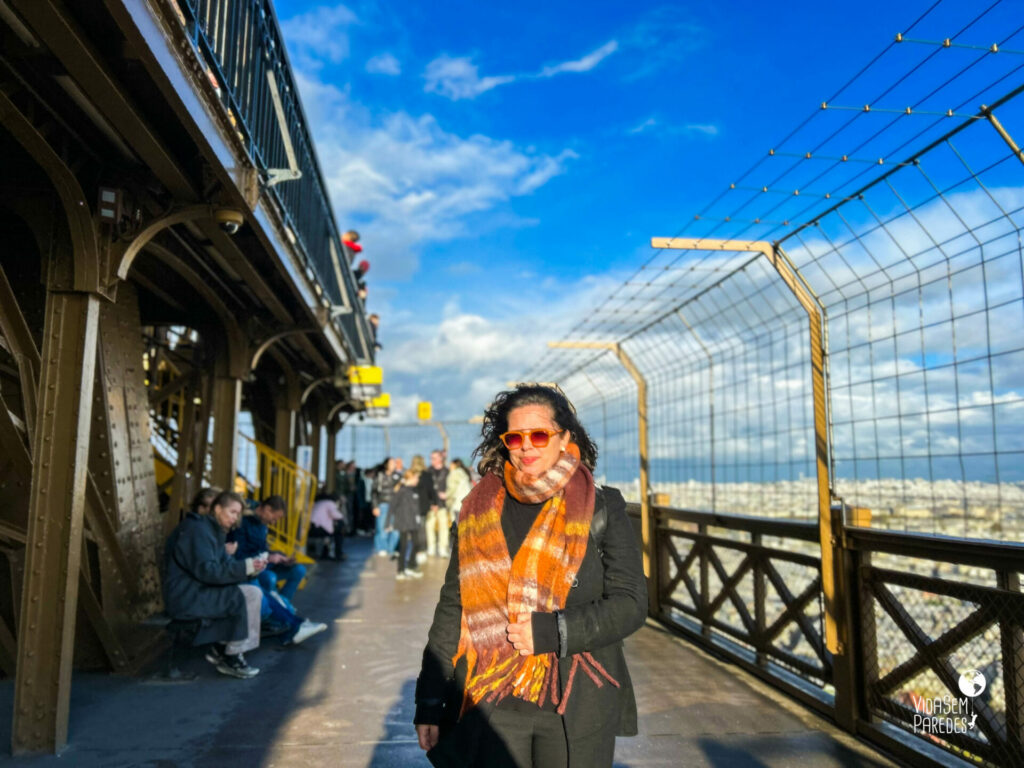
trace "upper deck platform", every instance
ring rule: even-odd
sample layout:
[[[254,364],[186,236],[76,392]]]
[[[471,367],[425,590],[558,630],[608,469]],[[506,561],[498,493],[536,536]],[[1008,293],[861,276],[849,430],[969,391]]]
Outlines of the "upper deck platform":
[[[187,665],[199,678],[189,683],[162,683],[153,679],[81,674],[76,677],[71,703],[72,730],[68,749],[59,757],[16,759],[15,766],[74,765],[79,768],[139,765],[245,768],[280,766],[396,768],[429,764],[417,744],[412,724],[415,679],[446,562],[430,559],[423,580],[396,582],[394,562],[373,556],[370,539],[349,539],[347,563],[320,563],[296,602],[301,613],[329,624],[328,631],[293,649],[268,640],[248,657],[262,672],[250,682],[220,677],[198,654]],[[716,659],[651,623],[626,641],[626,654],[638,699],[640,736],[617,740],[617,767],[688,766],[695,768],[881,768],[892,763],[734,667]],[[0,683],[0,740],[6,739],[11,705],[11,682]]]

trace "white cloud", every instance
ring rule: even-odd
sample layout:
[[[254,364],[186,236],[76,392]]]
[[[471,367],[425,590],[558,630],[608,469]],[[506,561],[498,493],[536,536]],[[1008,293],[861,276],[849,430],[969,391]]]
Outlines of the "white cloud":
[[[564,62],[554,65],[544,67],[537,76],[547,78],[566,72],[580,73],[589,71],[595,67],[603,60],[618,50],[620,44],[615,40],[611,40],[592,52],[577,60]]]
[[[719,130],[717,126],[713,124],[695,124],[687,124],[684,128],[685,131],[691,133],[699,133],[711,137],[718,136]]]
[[[481,77],[477,66],[469,56],[455,57],[443,54],[428,63],[424,76],[426,82],[424,90],[444,96],[452,100],[472,99],[497,87],[518,81],[532,79],[546,79],[565,73],[582,73],[590,71],[620,48],[617,40],[611,40],[582,58],[546,66],[536,73],[502,75]]]
[[[481,135],[461,136],[445,130],[431,114],[415,116],[402,112],[375,115],[350,99],[345,91],[300,73],[297,78],[311,122],[322,166],[341,226],[358,228],[373,260],[375,274],[388,279],[407,278],[417,270],[417,249],[427,243],[480,234],[478,230],[470,230],[468,220],[473,214],[497,209],[509,199],[530,194],[562,172],[576,154],[567,149],[553,156],[518,147],[514,143]],[[526,225],[510,215],[490,217],[493,226]]]
[[[680,126],[668,124],[652,115],[642,122],[627,130],[627,134],[634,135],[645,133],[664,136],[697,135],[713,138],[719,134],[719,129],[717,125],[710,123],[691,123]]]
[[[386,52],[374,56],[366,62],[365,69],[368,73],[392,76],[396,76],[401,74],[401,64],[397,58],[390,53]]]
[[[339,63],[348,57],[350,49],[347,28],[358,22],[358,17],[347,7],[341,4],[331,7],[322,6],[283,21],[281,25],[288,49],[295,59],[294,63],[300,68],[310,70],[319,68],[324,60],[334,63]]]
[[[428,63],[424,76],[426,81],[425,91],[439,94],[452,100],[471,99],[498,86],[515,81],[516,77],[512,75],[500,76],[480,77],[477,68],[470,57],[451,57],[445,54]]]
[[[658,122],[655,117],[650,117],[627,131],[630,134],[639,134],[657,126]]]

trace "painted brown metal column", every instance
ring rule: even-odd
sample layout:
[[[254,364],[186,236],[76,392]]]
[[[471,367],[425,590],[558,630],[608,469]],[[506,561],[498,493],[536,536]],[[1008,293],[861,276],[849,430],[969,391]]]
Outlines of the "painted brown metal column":
[[[12,753],[58,752],[66,743],[81,553],[100,298],[92,293],[51,291],[47,296],[44,336],[27,533],[25,579],[22,597],[15,684]]]
[[[335,466],[336,446],[337,436],[340,429],[340,424],[336,418],[329,418],[327,425],[327,455],[325,485],[328,493],[333,493],[335,490]]]
[[[213,484],[225,490],[233,490],[237,464],[237,445],[238,419],[241,401],[242,382],[240,378],[228,375],[216,375],[213,385],[213,419],[212,466],[211,479]],[[202,467],[202,458],[197,465]]]

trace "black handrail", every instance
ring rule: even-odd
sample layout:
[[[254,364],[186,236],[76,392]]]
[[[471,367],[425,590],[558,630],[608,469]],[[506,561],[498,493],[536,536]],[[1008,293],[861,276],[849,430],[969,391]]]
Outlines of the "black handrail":
[[[273,76],[300,176],[265,188],[265,193],[275,202],[296,249],[333,306],[349,305],[353,311],[337,318],[354,355],[361,360],[372,360],[371,332],[359,299],[348,256],[342,246],[327,189],[271,0],[182,0],[179,4],[189,38],[198,51],[221,98],[230,125],[244,145],[252,161],[267,182],[271,180],[269,170],[290,168],[285,136],[280,128],[269,74]],[[335,259],[339,261],[342,285],[338,284]]]

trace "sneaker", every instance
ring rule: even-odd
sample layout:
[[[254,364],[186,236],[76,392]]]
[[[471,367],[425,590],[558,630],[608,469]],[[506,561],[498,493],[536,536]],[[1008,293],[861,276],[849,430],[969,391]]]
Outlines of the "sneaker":
[[[417,565],[421,565],[426,562],[427,556],[425,552],[420,552],[416,554],[415,560]]]
[[[205,654],[205,659],[210,663],[216,666],[224,662],[225,656],[222,646],[220,644],[214,643],[209,646]]]
[[[396,580],[405,580],[409,578],[406,571],[399,571],[396,575]]]
[[[260,670],[247,664],[243,654],[240,653],[235,655],[223,655],[221,662],[216,665],[216,670],[222,674],[235,677],[241,679],[248,679],[257,676]]]
[[[398,558],[398,553],[396,552],[391,552],[389,556],[390,561],[391,560],[397,560]]]
[[[312,622],[308,620],[303,620],[302,624],[297,628],[292,636],[285,641],[285,645],[297,645],[303,642],[310,637],[326,630],[328,625],[318,622]]]
[[[421,570],[412,569],[408,569],[404,572],[407,578],[412,578],[417,579],[422,578],[424,574]]]
[[[385,550],[380,550],[376,553],[378,557],[387,557],[389,553]]]

